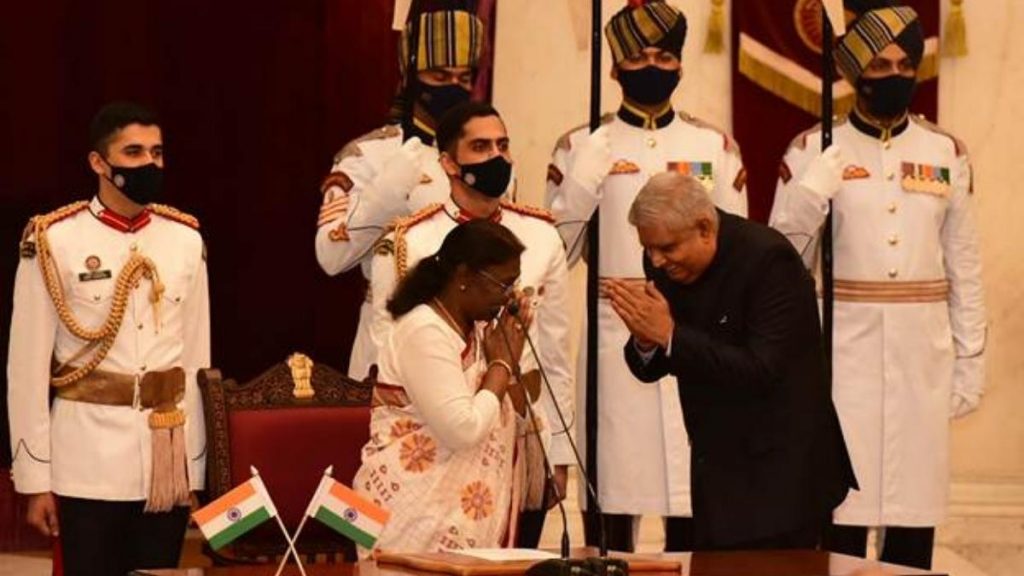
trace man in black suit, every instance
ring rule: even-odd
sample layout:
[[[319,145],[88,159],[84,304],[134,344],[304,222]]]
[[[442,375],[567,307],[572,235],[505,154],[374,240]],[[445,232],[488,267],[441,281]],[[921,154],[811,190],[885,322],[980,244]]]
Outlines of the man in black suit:
[[[653,382],[669,373],[677,377],[685,421],[692,445],[691,476],[696,546],[701,549],[814,548],[832,512],[856,483],[832,400],[826,369],[813,279],[787,239],[772,229],[717,210],[700,182],[683,174],[667,173],[654,176],[635,198],[629,216],[645,249],[646,286],[608,279],[603,290],[633,335],[624,348],[631,371],[642,381]]]

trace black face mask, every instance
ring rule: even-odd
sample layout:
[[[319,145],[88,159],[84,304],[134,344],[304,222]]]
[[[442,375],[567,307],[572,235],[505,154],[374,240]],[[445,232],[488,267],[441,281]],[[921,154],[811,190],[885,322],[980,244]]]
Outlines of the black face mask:
[[[857,83],[857,92],[867,104],[867,111],[874,117],[884,119],[892,119],[900,116],[908,109],[916,89],[916,78],[897,75],[884,76],[886,77],[872,79],[860,78]]]
[[[627,99],[642,105],[653,105],[667,101],[680,82],[680,75],[678,70],[665,70],[652,65],[636,70],[618,70],[618,80]]]
[[[469,101],[471,96],[471,92],[456,84],[448,84],[440,86],[431,86],[421,82],[419,101],[434,121],[438,121],[449,110],[459,104]]]
[[[511,181],[512,173],[512,164],[500,154],[489,160],[474,164],[468,164],[460,166],[461,179],[470,187],[491,198],[498,198],[506,192]]]
[[[140,205],[149,204],[161,198],[163,185],[163,169],[152,163],[132,168],[113,165],[104,160],[111,169],[111,177],[107,179],[133,202]]]

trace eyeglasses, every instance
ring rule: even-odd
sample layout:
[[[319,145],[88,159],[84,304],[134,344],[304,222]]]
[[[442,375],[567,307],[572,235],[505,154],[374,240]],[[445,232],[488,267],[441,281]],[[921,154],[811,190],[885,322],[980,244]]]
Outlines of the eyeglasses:
[[[483,270],[476,270],[477,273],[501,289],[502,294],[509,295],[515,292],[520,282],[520,278],[517,277],[513,282],[507,284],[498,280]]]

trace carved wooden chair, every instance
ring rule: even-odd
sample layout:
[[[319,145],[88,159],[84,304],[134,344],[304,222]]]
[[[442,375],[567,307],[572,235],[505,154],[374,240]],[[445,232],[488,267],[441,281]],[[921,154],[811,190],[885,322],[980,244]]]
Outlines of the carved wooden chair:
[[[289,533],[294,533],[327,466],[332,465],[334,479],[349,485],[360,464],[361,447],[368,441],[372,381],[357,382],[324,365],[315,364],[298,354],[271,368],[250,382],[240,385],[231,380],[223,380],[219,371],[214,369],[200,371],[198,380],[203,399],[207,434],[207,491],[211,501],[251,477],[250,465],[257,468]],[[216,553],[205,544],[204,551],[217,564],[251,563],[271,561],[286,553],[287,545],[275,521],[269,521]],[[337,561],[339,556],[348,561],[356,559],[354,544],[316,521],[308,521],[295,547],[308,563],[321,558],[330,563]]]

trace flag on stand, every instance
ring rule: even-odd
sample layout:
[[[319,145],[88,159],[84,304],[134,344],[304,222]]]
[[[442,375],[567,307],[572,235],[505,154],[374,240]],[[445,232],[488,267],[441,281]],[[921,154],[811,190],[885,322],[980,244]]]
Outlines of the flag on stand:
[[[365,548],[372,549],[389,518],[390,513],[331,477],[329,469],[324,475],[307,509],[307,516],[314,518]]]
[[[218,550],[271,518],[276,517],[277,512],[268,493],[259,476],[255,476],[246,482],[237,486],[216,500],[193,514],[194,519],[214,550]]]

